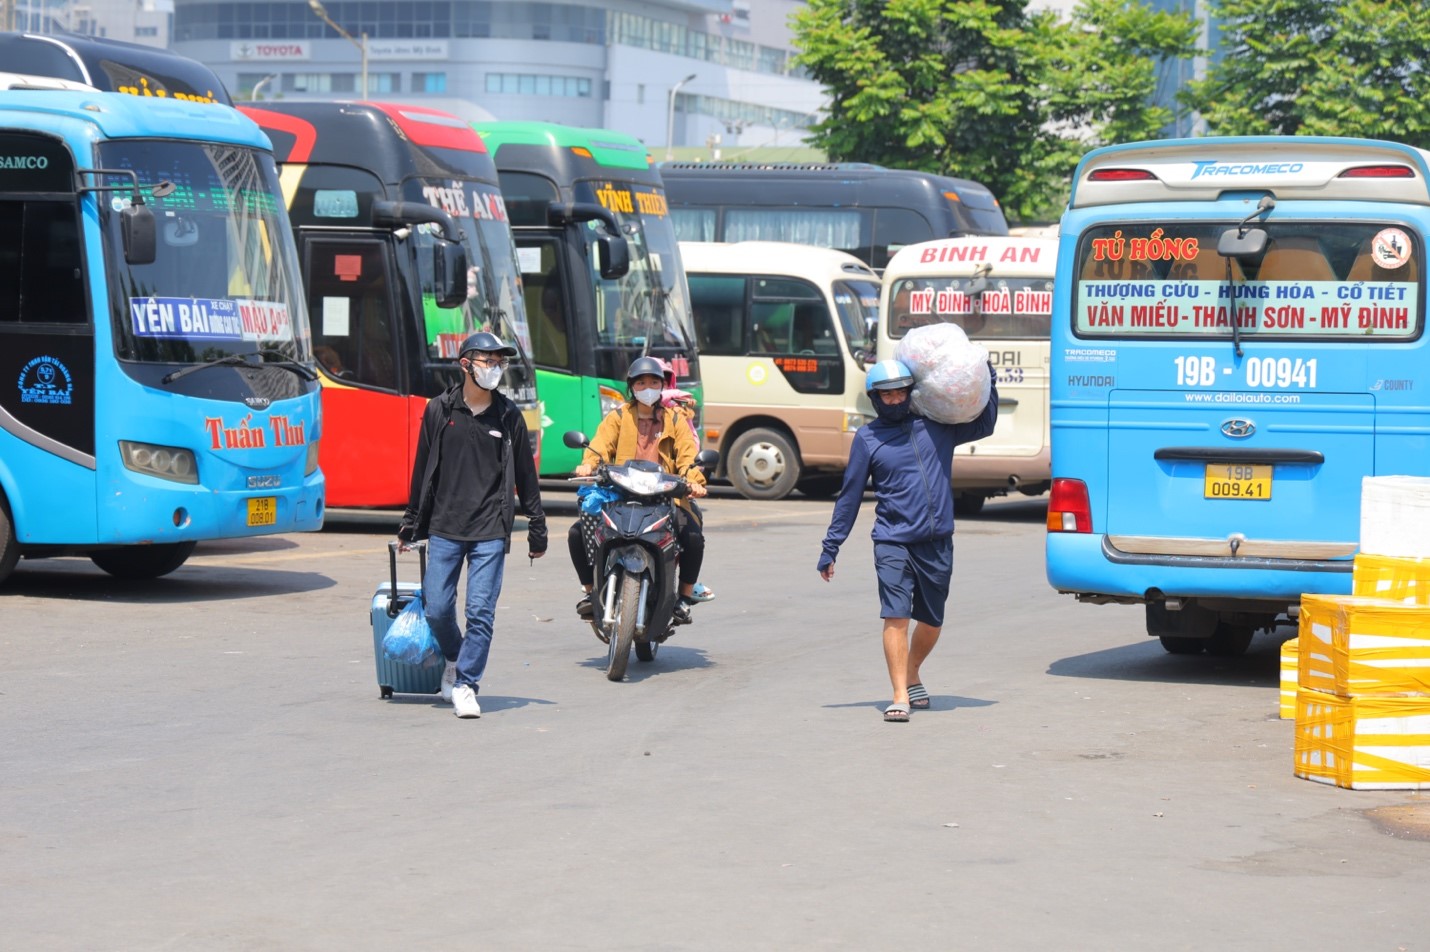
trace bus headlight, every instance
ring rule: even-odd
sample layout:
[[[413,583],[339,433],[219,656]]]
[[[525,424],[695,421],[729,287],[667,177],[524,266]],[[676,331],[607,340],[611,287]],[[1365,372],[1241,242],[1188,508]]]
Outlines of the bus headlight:
[[[311,475],[318,469],[319,463],[319,440],[314,440],[308,444],[308,447],[304,473],[305,477]]]
[[[844,432],[853,432],[863,426],[873,422],[875,417],[865,414],[860,413],[846,412],[844,416]]]
[[[126,468],[133,471],[181,483],[195,484],[199,483],[195,455],[187,449],[130,441],[119,441],[121,457]]]
[[[600,385],[599,390],[600,411],[602,419],[607,415],[621,406],[625,403],[625,396],[618,391],[605,385]]]

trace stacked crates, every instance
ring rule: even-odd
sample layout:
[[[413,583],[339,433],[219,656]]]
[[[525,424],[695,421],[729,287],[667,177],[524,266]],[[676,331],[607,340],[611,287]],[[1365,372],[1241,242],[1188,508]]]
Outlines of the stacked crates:
[[[1349,789],[1401,789],[1430,790],[1430,558],[1357,555],[1354,567],[1352,596],[1303,595],[1297,644],[1297,689],[1295,697],[1295,775]]]

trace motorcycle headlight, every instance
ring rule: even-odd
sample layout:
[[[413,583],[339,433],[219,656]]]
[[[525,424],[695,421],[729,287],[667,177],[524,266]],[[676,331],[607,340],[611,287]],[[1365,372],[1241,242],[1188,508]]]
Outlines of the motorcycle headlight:
[[[678,486],[678,481],[667,474],[636,470],[620,470],[614,469],[609,471],[609,476],[614,483],[632,494],[644,496],[667,492]]]

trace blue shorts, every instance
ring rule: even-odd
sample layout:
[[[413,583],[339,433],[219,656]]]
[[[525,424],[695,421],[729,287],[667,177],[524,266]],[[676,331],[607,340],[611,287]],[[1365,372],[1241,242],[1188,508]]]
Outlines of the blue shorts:
[[[910,618],[934,627],[942,627],[952,571],[953,541],[949,538],[935,541],[911,543],[874,542],[874,553],[881,607],[881,618]]]

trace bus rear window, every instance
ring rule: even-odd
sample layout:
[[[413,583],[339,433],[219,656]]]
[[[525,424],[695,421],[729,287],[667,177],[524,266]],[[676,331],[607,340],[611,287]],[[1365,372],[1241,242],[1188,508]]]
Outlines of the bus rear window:
[[[1218,238],[1236,222],[1107,225],[1089,229],[1080,240],[1075,264],[1074,329],[1079,337],[1181,338],[1186,337],[1229,337],[1235,320],[1243,339],[1362,340],[1406,340],[1419,336],[1422,317],[1424,251],[1419,234],[1404,225],[1382,222],[1272,222],[1259,226],[1267,232],[1266,249],[1256,257],[1229,259],[1216,254]]]

